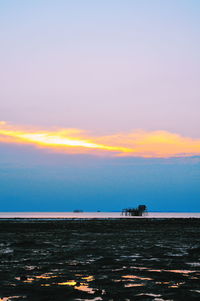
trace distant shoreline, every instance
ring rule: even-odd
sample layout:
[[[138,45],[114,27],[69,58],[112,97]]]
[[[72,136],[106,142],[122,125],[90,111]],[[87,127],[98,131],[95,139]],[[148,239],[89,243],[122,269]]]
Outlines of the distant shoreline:
[[[144,219],[148,220],[155,219],[189,219],[193,218],[198,219],[200,218],[200,213],[198,212],[160,212],[150,212],[146,213],[142,216],[122,216],[120,212],[63,212],[0,212],[0,220],[5,219],[14,219],[41,220],[79,220],[105,220],[109,219],[112,220],[125,220],[123,219],[129,220]]]

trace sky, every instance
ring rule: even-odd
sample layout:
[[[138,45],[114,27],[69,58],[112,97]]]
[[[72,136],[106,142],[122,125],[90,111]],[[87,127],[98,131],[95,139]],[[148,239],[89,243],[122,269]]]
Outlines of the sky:
[[[99,1],[85,0],[56,1],[44,0],[25,1],[1,0],[0,5],[0,190],[0,211],[66,211],[79,208],[86,211],[105,210],[120,210],[125,207],[137,206],[141,202],[147,205],[150,211],[200,211],[200,124],[199,120],[200,102],[200,2],[196,0],[171,0],[167,1],[155,0],[103,0]]]

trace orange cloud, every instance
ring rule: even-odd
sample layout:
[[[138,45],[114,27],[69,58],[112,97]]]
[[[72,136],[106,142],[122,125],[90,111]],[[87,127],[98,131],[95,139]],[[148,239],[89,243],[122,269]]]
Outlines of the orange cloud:
[[[129,133],[122,133],[106,136],[92,136],[81,130],[75,129],[61,129],[53,131],[33,129],[22,127],[17,127],[0,121],[0,142],[3,143],[30,144],[39,147],[50,149],[61,152],[78,154],[83,153],[100,155],[99,154],[119,156],[158,157],[165,157],[188,156],[200,155],[200,139],[195,139],[186,137],[165,131],[157,131],[149,132],[140,130]]]

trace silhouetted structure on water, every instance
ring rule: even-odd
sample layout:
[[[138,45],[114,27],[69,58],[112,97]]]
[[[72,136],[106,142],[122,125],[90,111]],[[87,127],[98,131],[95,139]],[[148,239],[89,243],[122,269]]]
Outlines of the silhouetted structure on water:
[[[143,216],[143,214],[147,212],[147,208],[146,205],[140,205],[136,208],[126,208],[122,210],[122,215],[129,216]]]

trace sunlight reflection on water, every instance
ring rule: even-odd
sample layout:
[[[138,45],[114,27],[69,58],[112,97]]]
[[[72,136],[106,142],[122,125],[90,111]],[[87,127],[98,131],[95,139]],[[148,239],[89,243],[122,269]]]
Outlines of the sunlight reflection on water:
[[[148,278],[139,276],[131,275],[125,275],[121,277],[123,278],[132,279],[147,280],[147,281],[150,280],[154,280],[152,278]]]
[[[125,287],[138,287],[143,286],[146,284],[141,284],[137,283],[135,284],[125,284]]]
[[[89,276],[84,276],[80,274],[76,274],[80,277],[80,279],[84,281],[85,282],[80,282],[73,280],[69,280],[61,282],[43,283],[41,283],[41,286],[48,286],[48,287],[53,285],[66,286],[70,286],[74,287],[74,289],[81,291],[86,292],[90,294],[94,294],[95,292],[95,290],[94,289],[89,287],[87,283],[92,281],[95,279],[94,276],[88,275]],[[55,278],[56,278],[60,277],[56,275],[52,275],[51,273],[45,273],[45,274],[33,276],[34,277],[28,277],[22,281],[20,277],[15,277],[16,280],[21,281],[24,283],[33,283],[38,280],[47,280]],[[7,301],[6,299],[2,301]]]
[[[10,297],[6,297],[0,298],[0,301],[9,301],[17,299],[21,298],[19,299],[23,299],[26,297],[24,296],[8,296]]]

